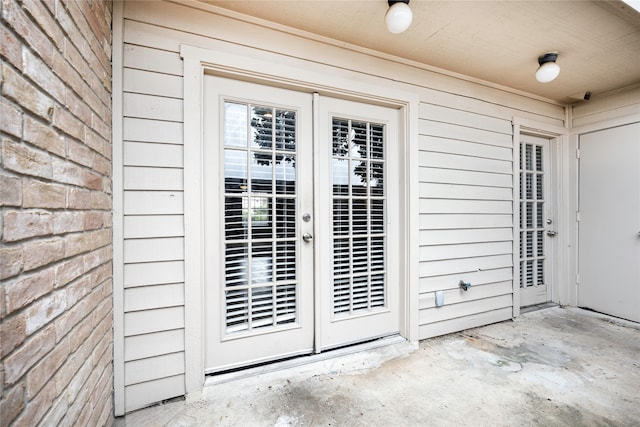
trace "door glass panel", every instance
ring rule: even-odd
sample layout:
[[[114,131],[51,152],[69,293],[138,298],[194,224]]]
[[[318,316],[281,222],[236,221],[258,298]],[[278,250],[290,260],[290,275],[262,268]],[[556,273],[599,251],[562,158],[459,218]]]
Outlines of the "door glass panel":
[[[525,288],[545,285],[544,271],[545,267],[545,260],[544,223],[543,219],[545,206],[544,193],[544,187],[545,173],[543,169],[544,159],[544,146],[523,142],[520,146],[521,151],[520,170],[520,180],[521,184],[520,193],[520,222],[521,226],[520,239],[520,287]]]
[[[386,200],[384,187],[385,169],[385,128],[383,124],[359,121],[336,117],[332,119],[332,209],[333,231],[333,313],[335,317],[343,317],[371,312],[386,307],[386,272],[385,268],[386,240],[385,220],[386,212]]]
[[[225,251],[224,310],[225,316],[224,331],[226,335],[264,331],[297,323],[298,319],[297,299],[298,289],[296,255],[297,249],[297,231],[296,216],[297,194],[295,161],[297,148],[296,141],[297,111],[227,100],[224,105],[223,129],[224,141],[224,207]]]

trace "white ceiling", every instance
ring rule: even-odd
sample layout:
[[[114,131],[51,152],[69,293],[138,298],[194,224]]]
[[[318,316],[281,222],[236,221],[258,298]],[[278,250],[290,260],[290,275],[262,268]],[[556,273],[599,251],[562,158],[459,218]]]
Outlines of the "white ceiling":
[[[212,5],[351,44],[486,81],[564,103],[573,103],[582,99],[586,91],[592,92],[592,99],[606,92],[640,83],[640,13],[621,1],[442,1],[410,0],[410,5],[414,16],[412,26],[403,34],[391,34],[385,28],[384,15],[388,7],[387,0],[300,0],[294,1],[272,0],[226,1],[202,0]],[[538,56],[551,50],[560,53],[557,62],[561,68],[560,76],[552,83],[538,83],[534,78]]]

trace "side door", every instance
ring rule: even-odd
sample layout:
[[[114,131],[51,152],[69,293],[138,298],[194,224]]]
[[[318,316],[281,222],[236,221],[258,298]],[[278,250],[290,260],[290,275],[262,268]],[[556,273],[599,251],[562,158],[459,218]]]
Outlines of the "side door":
[[[618,317],[640,322],[640,123],[628,125],[581,135],[579,143],[580,152],[579,175],[579,270],[578,305]]]

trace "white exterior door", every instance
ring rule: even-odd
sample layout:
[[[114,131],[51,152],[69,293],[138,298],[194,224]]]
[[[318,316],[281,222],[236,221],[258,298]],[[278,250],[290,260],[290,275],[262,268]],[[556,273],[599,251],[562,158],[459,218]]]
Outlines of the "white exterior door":
[[[353,109],[339,112],[340,121],[320,122],[319,131],[313,131],[314,95],[205,75],[204,84],[204,151],[203,156],[205,217],[204,221],[205,281],[205,372],[211,373],[307,353],[398,332],[397,287],[396,259],[387,256],[389,245],[397,245],[397,233],[392,233],[391,218],[397,217],[397,201],[390,206],[388,170],[397,140],[397,111],[354,104],[334,104],[342,107],[358,105],[365,114],[353,115]],[[385,110],[387,117],[367,113]],[[345,154],[337,144],[343,143],[349,152]],[[342,322],[335,328],[333,322],[339,317]]]
[[[399,227],[398,114],[398,110],[329,98],[320,98],[318,112],[319,133],[318,154],[319,163],[318,198],[318,222],[321,233],[318,239],[318,306],[317,345],[319,350],[355,342],[367,338],[375,338],[399,332]]]
[[[579,245],[579,272],[578,305],[587,308],[631,320],[640,322],[640,122],[630,125],[594,132],[580,136]]]
[[[555,218],[552,193],[551,144],[550,140],[546,138],[527,135],[522,135],[520,145],[520,225],[520,251],[520,275],[519,279],[520,295],[520,306],[528,306],[547,302],[552,300],[553,256],[554,252],[553,239],[556,233],[555,226]]]

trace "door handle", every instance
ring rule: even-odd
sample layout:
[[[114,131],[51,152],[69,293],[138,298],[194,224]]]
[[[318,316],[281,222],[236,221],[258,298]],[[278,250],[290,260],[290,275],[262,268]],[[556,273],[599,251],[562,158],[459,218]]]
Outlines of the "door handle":
[[[309,233],[304,233],[302,237],[305,242],[311,242],[313,240],[313,236]]]
[[[548,236],[552,237],[558,234],[557,233],[557,232],[552,230],[548,230],[547,233]]]

